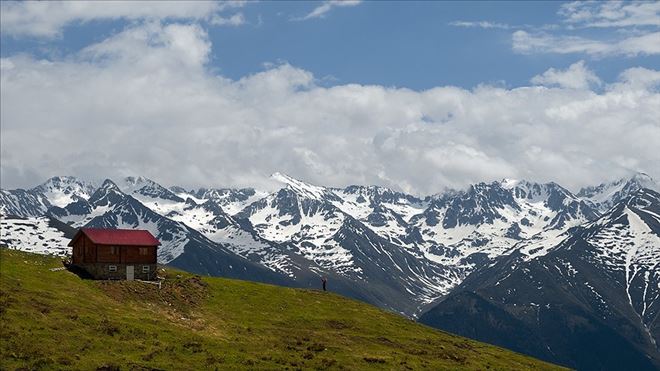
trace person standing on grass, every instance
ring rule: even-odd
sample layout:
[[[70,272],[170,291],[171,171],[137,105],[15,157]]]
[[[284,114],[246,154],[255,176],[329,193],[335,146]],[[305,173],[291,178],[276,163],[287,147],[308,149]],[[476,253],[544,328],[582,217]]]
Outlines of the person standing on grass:
[[[326,277],[322,277],[322,283],[323,291],[327,291],[326,287],[327,283],[327,279]]]

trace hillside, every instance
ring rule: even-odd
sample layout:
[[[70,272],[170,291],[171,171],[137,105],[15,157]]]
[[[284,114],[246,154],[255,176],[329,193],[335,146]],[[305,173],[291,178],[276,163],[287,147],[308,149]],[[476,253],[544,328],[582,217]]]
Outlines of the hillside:
[[[220,278],[204,278],[168,269],[163,272],[167,278],[162,288],[139,282],[114,282],[86,281],[65,270],[50,271],[62,264],[55,258],[0,248],[0,330],[3,340],[0,344],[1,368],[60,369],[187,369],[191,367],[213,369],[257,368],[262,369],[558,369],[558,367],[492,346],[434,330],[397,315],[330,293],[281,287]]]

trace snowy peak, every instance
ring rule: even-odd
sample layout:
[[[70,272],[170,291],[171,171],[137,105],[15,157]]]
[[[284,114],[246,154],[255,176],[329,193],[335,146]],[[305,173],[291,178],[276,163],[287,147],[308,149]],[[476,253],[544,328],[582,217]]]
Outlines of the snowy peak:
[[[143,177],[134,177],[130,176],[123,179],[121,188],[124,193],[128,194],[139,195],[155,199],[159,199],[180,202],[184,202],[185,200],[177,195],[173,192],[150,179]]]
[[[493,223],[494,219],[499,219],[503,216],[500,211],[508,207],[515,210],[519,210],[520,208],[509,191],[501,187],[498,181],[490,184],[484,183],[480,183],[470,186],[468,191],[458,196],[451,199],[445,214],[444,226],[451,228],[461,225],[478,225],[484,223]]]
[[[63,207],[80,199],[89,199],[94,192],[96,187],[93,183],[81,180],[72,176],[57,176],[49,179],[42,184],[32,189],[32,191],[43,194],[49,201],[51,205]]]
[[[384,204],[411,205],[418,205],[423,203],[423,200],[411,195],[393,190],[385,187],[377,186],[363,186],[354,185],[341,189],[333,189],[333,192],[338,193],[342,193],[348,195],[355,195],[356,197],[355,201],[363,203],[366,202],[373,207]]]
[[[637,184],[643,188],[647,188],[650,186],[656,186],[657,184],[655,180],[650,176],[647,174],[643,172],[639,172],[634,175],[633,175],[629,181]]]
[[[545,183],[539,183],[522,180],[510,181],[512,180],[503,180],[500,184],[503,189],[510,190],[513,194],[514,198],[531,202],[543,201],[547,201],[547,206],[556,211],[569,204],[574,201],[579,201],[579,199],[569,191],[558,184],[553,182]]]
[[[408,221],[414,216],[423,212],[429,202],[401,192],[394,191],[388,188],[377,186],[361,186],[353,185],[342,189],[338,188],[330,189],[335,197],[332,202],[337,207],[347,214],[374,227],[380,227],[380,221],[372,225],[373,218],[372,214],[379,214],[385,210],[394,214],[399,218]]]
[[[145,186],[155,183],[151,180],[145,177],[139,176],[135,177],[133,176],[129,176],[122,179],[122,187],[123,191],[127,193],[131,193],[136,190],[140,189]]]
[[[111,179],[106,179],[98,189],[94,193],[89,199],[89,203],[93,205],[100,206],[104,206],[116,203],[120,201],[125,195],[115,183]]]
[[[297,194],[303,197],[312,199],[321,200],[329,193],[325,188],[309,184],[298,180],[291,177],[287,175],[277,172],[271,175],[271,179],[275,180],[282,183],[286,184],[287,187]]]
[[[226,212],[231,215],[235,215],[249,205],[256,201],[266,197],[268,193],[256,190],[252,188],[200,188],[196,191],[191,191],[175,192],[179,197],[186,198],[191,198],[200,204],[210,200],[218,204]]]
[[[116,192],[123,193],[116,183],[109,179],[105,179],[101,186],[97,189],[95,193],[100,191],[105,193],[110,192]]]
[[[639,190],[645,188],[658,191],[660,186],[655,180],[645,173],[639,172],[628,178],[624,178],[595,186],[582,188],[576,195],[591,203],[602,212],[606,211],[617,203]]]
[[[516,187],[521,181],[516,179],[512,179],[506,178],[499,182],[503,189],[512,189]]]
[[[172,186],[168,188],[170,189],[169,190],[178,195],[181,194],[187,195],[188,194],[193,193],[180,186]]]

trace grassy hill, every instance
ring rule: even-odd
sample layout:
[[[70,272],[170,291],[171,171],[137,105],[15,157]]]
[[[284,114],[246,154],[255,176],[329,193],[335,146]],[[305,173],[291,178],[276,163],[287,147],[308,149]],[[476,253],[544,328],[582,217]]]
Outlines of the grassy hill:
[[[0,248],[0,369],[174,369],[434,369],[560,369],[555,366],[499,348],[434,330],[407,319],[334,294],[310,290],[293,289],[228,279],[200,277],[168,269],[162,272],[167,278],[161,289],[154,285],[138,282],[106,282],[82,280],[70,272],[49,270],[62,265],[58,259]]]

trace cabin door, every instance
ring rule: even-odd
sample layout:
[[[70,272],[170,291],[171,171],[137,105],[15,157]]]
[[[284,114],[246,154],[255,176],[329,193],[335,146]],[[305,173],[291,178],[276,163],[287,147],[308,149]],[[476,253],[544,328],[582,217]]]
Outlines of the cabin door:
[[[126,266],[126,279],[130,281],[130,280],[134,280],[134,266],[130,265]]]

